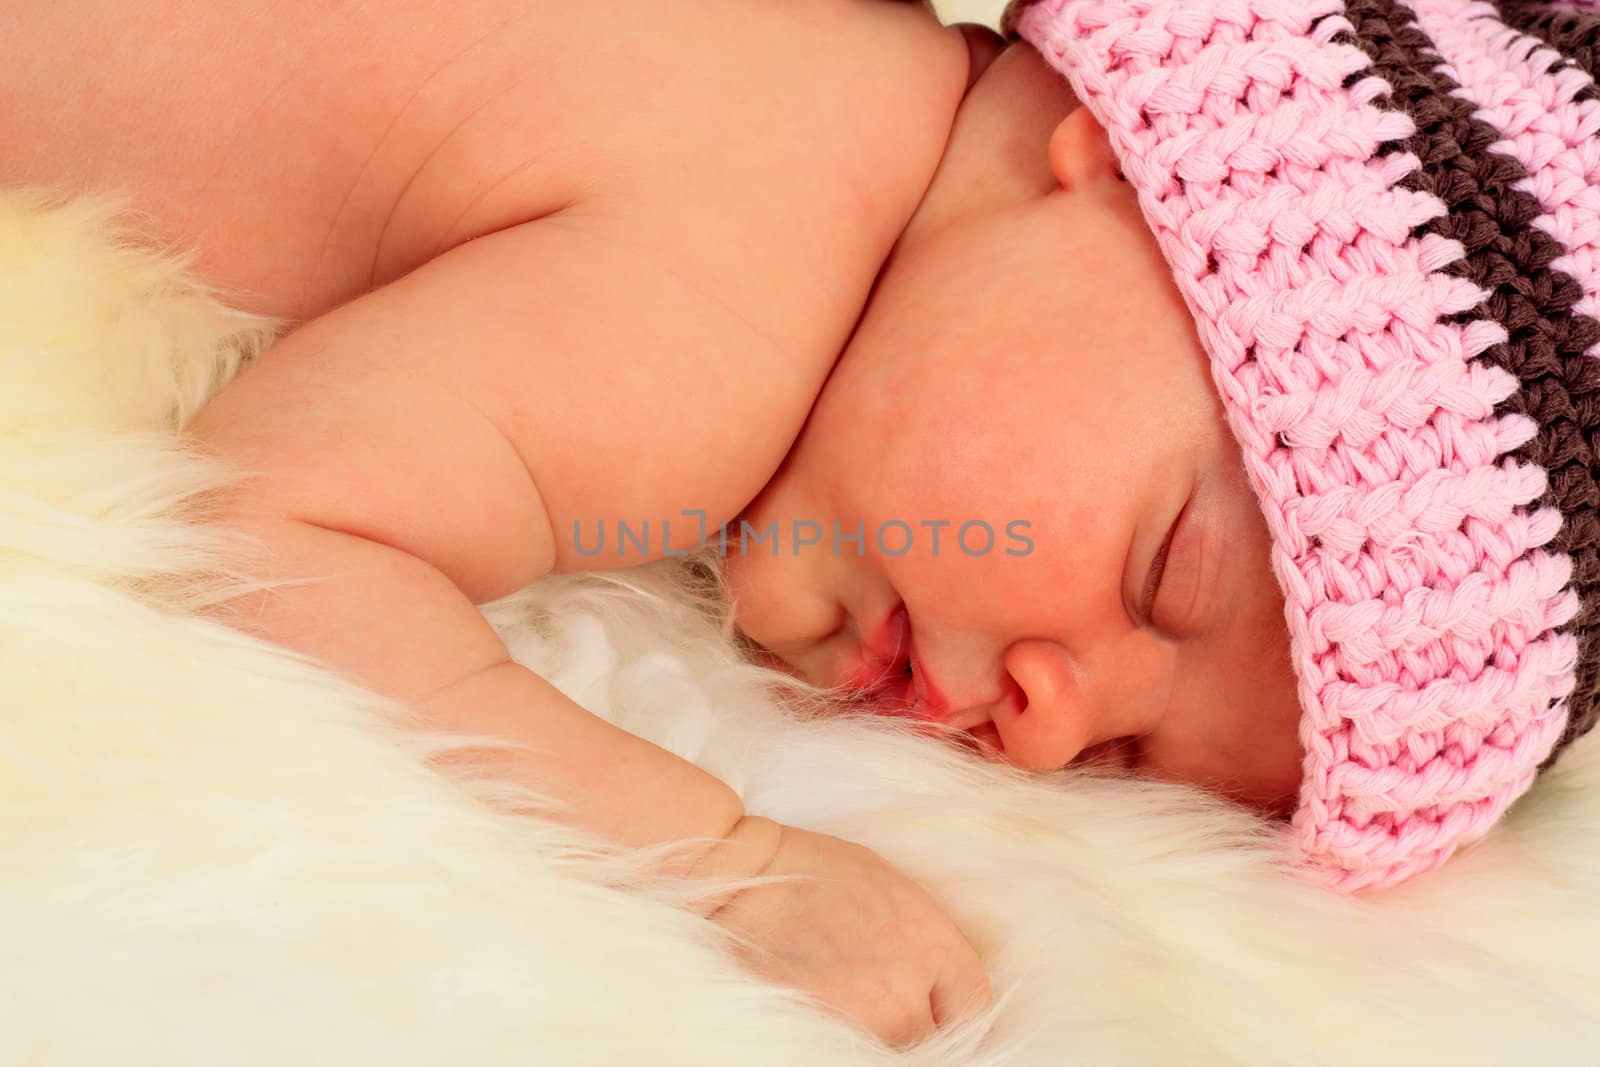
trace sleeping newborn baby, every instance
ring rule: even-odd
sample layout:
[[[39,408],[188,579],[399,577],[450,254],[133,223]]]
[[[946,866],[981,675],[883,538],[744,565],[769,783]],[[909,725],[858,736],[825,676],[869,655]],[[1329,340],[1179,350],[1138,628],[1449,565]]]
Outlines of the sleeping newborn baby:
[[[913,716],[1033,771],[1092,761],[1205,787],[1288,820],[1301,871],[1344,890],[1383,886],[1432,868],[1487,830],[1566,745],[1596,722],[1600,664],[1586,610],[1600,577],[1599,405],[1600,283],[1600,94],[1593,81],[1600,16],[1534,4],[1339,2],[1161,3],[1042,0],[1012,6],[1009,23],[1039,50],[1008,49],[966,97],[939,172],[881,276],[872,303],[783,467],[749,510],[748,527],[814,514],[871,545],[784,559],[742,550],[727,562],[744,632],[805,677],[857,687],[882,711]],[[907,552],[908,527],[931,518],[948,524],[943,555],[925,540]],[[1000,552],[985,533],[1025,519],[1026,546]]]
[[[967,95],[936,177],[878,280],[872,301],[788,458],[740,523],[745,531],[780,531],[796,515],[827,518],[833,543],[786,559],[743,544],[725,563],[743,631],[805,678],[859,688],[875,710],[913,717],[1034,772],[1090,762],[1204,787],[1290,822],[1304,872],[1346,890],[1385,885],[1435,866],[1498,819],[1558,749],[1594,724],[1600,683],[1578,598],[1600,577],[1595,390],[1598,195],[1600,106],[1588,69],[1563,60],[1551,43],[1590,63],[1600,17],[1512,5],[1508,24],[1483,3],[1039,3],[1013,3],[1009,24],[1038,48],[1009,47]],[[1003,550],[994,533],[1021,521],[1027,543]],[[1486,86],[1472,103],[1452,91],[1467,73]]]
[[[941,27],[918,5],[885,0],[293,4],[249,12],[163,0],[109,18],[47,5],[28,10],[33,38],[58,43],[7,65],[6,180],[124,191],[174,239],[195,247],[197,270],[251,308],[302,322],[235,382],[189,428],[197,444],[249,473],[216,518],[254,538],[269,589],[229,603],[222,616],[411,704],[429,726],[505,743],[474,752],[474,767],[563,803],[572,823],[626,847],[676,845],[665,868],[685,878],[798,877],[705,896],[702,912],[739,936],[761,971],[818,997],[892,1042],[914,1039],[990,999],[981,964],[951,923],[919,888],[859,846],[748,815],[728,787],[693,766],[586,713],[514,661],[475,607],[546,574],[624,565],[704,546],[690,520],[627,552],[596,552],[579,534],[618,520],[700,518],[729,527],[726,576],[738,623],[789,670],[1041,773],[1078,763],[1109,765],[1215,790],[1287,823],[1303,870],[1345,889],[1382,885],[1436,865],[1498,818],[1560,746],[1593,722],[1594,656],[1578,612],[1596,567],[1587,352],[1600,282],[1589,177],[1596,91],[1543,43],[1566,26],[1532,15],[1520,35],[1466,2],[1039,3],[1012,12],[1026,45]],[[74,57],[111,57],[90,79]]]
[[[786,461],[742,519],[739,532],[784,532],[795,516],[826,518],[825,549],[741,541],[725,565],[742,631],[805,679],[854,688],[878,711],[913,717],[1031,771],[1091,762],[1203,787],[1287,821],[1302,872],[1345,890],[1386,885],[1434,867],[1489,828],[1558,752],[1597,720],[1600,662],[1582,606],[1600,578],[1594,346],[1600,342],[1600,101],[1591,70],[1600,17],[1533,4],[1328,2],[1157,3],[1040,2],[1013,5],[1009,23],[1037,48],[1010,47],[966,96],[939,171],[881,275],[870,306]]]

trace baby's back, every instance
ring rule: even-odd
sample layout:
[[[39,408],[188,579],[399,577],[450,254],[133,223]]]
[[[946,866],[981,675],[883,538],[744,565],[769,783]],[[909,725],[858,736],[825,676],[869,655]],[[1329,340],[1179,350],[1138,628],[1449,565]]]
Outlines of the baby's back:
[[[818,0],[786,5],[751,5],[735,0],[610,0],[602,5],[553,0],[421,0],[329,5],[310,0],[222,6],[197,0],[156,0],[106,9],[79,3],[21,5],[21,36],[45,46],[16,51],[0,69],[1,182],[122,193],[155,222],[159,236],[198,250],[200,273],[258,311],[304,320],[406,272],[452,246],[599,195],[634,204],[641,222],[655,213],[739,240],[746,253],[783,252],[854,275],[910,213],[942,142],[931,141],[900,161],[873,156],[886,131],[938,126],[907,120],[906,111],[951,107],[937,87],[910,95],[912,66],[949,50],[945,38],[906,32],[907,13],[863,0]],[[838,222],[882,219],[863,242]],[[815,87],[829,78],[860,86],[848,94],[818,94]],[[656,235],[664,246],[686,248],[669,225]]]

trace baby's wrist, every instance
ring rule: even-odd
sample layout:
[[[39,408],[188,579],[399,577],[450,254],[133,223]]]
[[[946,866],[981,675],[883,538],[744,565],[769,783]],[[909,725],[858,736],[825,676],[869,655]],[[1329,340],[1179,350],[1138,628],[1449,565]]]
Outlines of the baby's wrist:
[[[771,865],[782,843],[784,826],[772,820],[759,816],[741,815],[720,840],[706,848],[688,864],[684,877],[690,880],[708,882],[736,882],[761,876]],[[711,919],[746,887],[734,884],[725,890],[711,892],[696,898],[690,908]]]

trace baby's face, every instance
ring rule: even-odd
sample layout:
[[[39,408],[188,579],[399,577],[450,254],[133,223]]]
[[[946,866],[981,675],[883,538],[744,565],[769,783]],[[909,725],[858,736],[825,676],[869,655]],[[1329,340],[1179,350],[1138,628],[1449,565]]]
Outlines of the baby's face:
[[[1022,768],[1045,771],[1092,758],[1203,786],[1275,814],[1292,810],[1300,778],[1299,711],[1279,593],[1268,564],[1269,537],[1228,428],[1191,320],[1099,129],[1031,49],[1014,45],[998,57],[965,100],[940,171],[879,281],[871,304],[784,465],[743,517],[756,531],[777,523],[778,552],[747,539],[744,556],[730,547],[728,573],[741,629],[809,681],[868,688],[873,706],[959,732]],[[821,543],[795,548],[795,523],[819,525]]]

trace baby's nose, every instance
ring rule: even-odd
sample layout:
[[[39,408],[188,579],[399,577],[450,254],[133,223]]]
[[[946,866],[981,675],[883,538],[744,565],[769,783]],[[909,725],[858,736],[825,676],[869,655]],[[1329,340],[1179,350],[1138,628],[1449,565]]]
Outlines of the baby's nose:
[[[1124,738],[1143,736],[1159,718],[1157,682],[1162,670],[1159,649],[1135,648],[1108,641],[1080,650],[1070,650],[1057,640],[1028,639],[1015,642],[1003,653],[1002,662],[1011,684],[1012,699],[1000,701],[992,716],[1007,758],[1021,769],[1039,772],[1061,769],[1094,746]]]
[[[992,716],[1008,760],[1025,771],[1044,772],[1059,769],[1094,742],[1097,717],[1092,694],[1085,691],[1079,667],[1061,644],[1052,640],[1031,639],[1014,642],[1003,654],[1003,665],[1009,677],[1008,696],[996,705]]]

